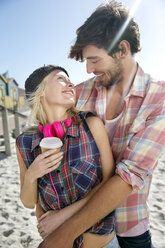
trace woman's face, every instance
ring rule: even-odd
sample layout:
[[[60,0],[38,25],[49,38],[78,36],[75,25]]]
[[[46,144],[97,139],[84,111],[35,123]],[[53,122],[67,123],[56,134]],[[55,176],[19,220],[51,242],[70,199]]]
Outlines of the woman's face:
[[[56,70],[52,72],[44,79],[45,83],[45,88],[41,97],[44,102],[49,105],[57,105],[64,106],[68,108],[74,106],[75,102],[75,95],[74,86],[70,81],[70,80],[66,74],[62,71],[60,70]]]

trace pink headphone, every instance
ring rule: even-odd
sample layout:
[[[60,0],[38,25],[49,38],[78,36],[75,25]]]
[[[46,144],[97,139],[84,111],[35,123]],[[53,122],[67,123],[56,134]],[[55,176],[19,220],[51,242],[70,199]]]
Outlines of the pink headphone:
[[[48,124],[44,126],[43,127],[41,123],[39,123],[38,127],[40,132],[43,133],[44,137],[55,137],[55,136],[60,138],[63,137],[66,132],[68,126],[69,128],[70,124],[71,126],[72,118],[68,118],[63,121],[57,121],[51,124]]]

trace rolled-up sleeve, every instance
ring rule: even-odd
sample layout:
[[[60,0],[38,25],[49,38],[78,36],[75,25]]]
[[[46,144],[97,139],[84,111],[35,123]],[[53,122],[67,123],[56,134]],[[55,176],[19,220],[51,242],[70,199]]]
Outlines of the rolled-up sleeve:
[[[153,171],[157,164],[159,156],[161,152],[165,146],[165,103],[163,100],[161,104],[160,101],[156,108],[154,105],[152,113],[145,119],[143,113],[140,118],[135,120],[135,123],[132,128],[128,136],[128,142],[125,149],[122,152],[120,160],[116,167],[116,172],[124,181],[132,186],[133,190],[138,190],[143,188],[145,184],[145,179],[154,172]],[[140,123],[139,127],[138,129],[136,123]]]

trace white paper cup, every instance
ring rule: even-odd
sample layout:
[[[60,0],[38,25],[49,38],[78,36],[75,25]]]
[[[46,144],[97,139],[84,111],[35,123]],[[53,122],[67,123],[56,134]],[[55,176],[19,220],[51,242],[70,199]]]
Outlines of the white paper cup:
[[[55,153],[61,152],[60,151],[63,144],[61,140],[59,138],[55,137],[46,137],[48,138],[43,138],[40,143],[40,145],[42,152],[44,152],[51,149],[56,149]]]

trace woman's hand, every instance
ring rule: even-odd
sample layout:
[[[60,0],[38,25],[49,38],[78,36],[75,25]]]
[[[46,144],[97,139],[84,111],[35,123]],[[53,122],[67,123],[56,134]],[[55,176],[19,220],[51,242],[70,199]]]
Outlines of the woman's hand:
[[[39,224],[37,225],[38,231],[39,232],[41,237],[44,239],[51,233],[52,233],[52,231],[56,229],[64,222],[66,218],[65,219],[65,214],[61,213],[64,211],[60,210],[50,210],[41,216],[38,220]]]
[[[49,150],[45,152],[44,152],[36,157],[36,158],[33,162],[28,169],[26,173],[32,178],[30,179],[34,181],[37,179],[54,170],[58,168],[60,164],[61,160],[63,156],[63,154],[64,153],[60,152],[56,154],[55,155],[55,150],[51,149],[53,150]]]
[[[62,211],[65,210],[69,207],[67,207],[61,210],[51,210],[46,213],[39,218],[38,230],[41,236],[44,240],[43,243],[42,241],[38,247],[39,248],[55,248],[53,247],[60,248],[72,248],[75,237],[76,236],[71,235],[69,231],[67,234],[67,228],[64,232],[62,225],[63,227],[62,223],[65,222],[66,219],[69,218],[67,211]],[[64,229],[68,227],[65,224]]]
[[[73,248],[74,239],[73,241],[71,237],[71,236],[66,235],[66,233],[62,231],[63,232],[59,231],[54,231],[56,232],[53,232],[45,238],[45,240],[39,244],[38,248]]]

